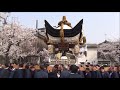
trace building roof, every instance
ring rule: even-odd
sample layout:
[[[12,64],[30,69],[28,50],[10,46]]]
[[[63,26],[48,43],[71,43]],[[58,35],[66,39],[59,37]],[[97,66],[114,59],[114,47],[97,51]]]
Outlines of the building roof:
[[[74,28],[70,29],[64,29],[64,37],[73,37],[77,35],[82,33],[82,30],[83,18]],[[57,29],[53,28],[45,19],[45,25],[47,34],[48,34],[54,37],[60,37],[60,29]]]
[[[96,44],[87,44],[87,48],[97,48],[98,45]]]

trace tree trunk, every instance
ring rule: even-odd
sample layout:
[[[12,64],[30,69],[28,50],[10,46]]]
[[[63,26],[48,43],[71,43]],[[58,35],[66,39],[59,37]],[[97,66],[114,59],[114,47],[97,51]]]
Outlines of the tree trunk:
[[[9,59],[9,55],[8,57],[9,54],[9,51],[12,45],[13,45],[12,42],[9,42],[6,52],[5,57],[5,62],[3,63],[10,63]]]

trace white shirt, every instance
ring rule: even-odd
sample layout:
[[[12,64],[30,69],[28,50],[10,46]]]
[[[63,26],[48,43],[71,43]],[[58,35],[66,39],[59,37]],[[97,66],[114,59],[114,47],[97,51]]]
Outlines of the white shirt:
[[[18,69],[22,69],[24,68],[20,68]]]
[[[57,73],[58,79],[60,76],[61,75]]]
[[[9,67],[5,68],[5,69],[9,69],[7,68]]]
[[[16,69],[14,68],[11,70],[14,71]]]

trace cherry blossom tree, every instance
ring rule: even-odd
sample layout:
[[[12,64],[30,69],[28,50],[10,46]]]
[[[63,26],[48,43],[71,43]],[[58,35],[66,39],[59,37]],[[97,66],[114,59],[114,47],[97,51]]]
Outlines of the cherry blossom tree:
[[[106,41],[98,45],[98,58],[110,60],[112,62],[118,62],[119,64],[120,60],[119,62],[120,48],[119,41],[114,42],[110,42]]]
[[[3,29],[0,33],[0,55],[4,57],[5,57],[5,62],[9,63],[10,59],[12,60],[12,59],[16,60],[20,58],[18,57],[26,57],[32,55],[39,55],[39,52],[43,49],[41,48],[46,48],[47,46],[44,41],[44,40],[41,39],[35,36],[36,31],[34,29],[26,28],[23,27],[19,25],[15,24],[8,24],[6,25],[5,25]]]

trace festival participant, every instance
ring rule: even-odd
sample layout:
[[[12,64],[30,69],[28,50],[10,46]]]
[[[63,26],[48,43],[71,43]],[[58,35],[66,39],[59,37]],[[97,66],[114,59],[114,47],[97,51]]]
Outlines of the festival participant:
[[[91,73],[89,68],[87,67],[85,71],[85,78],[91,78]]]
[[[22,63],[18,65],[16,65],[16,70],[15,70],[13,78],[24,78],[24,73],[23,64]],[[17,68],[18,68],[18,69],[17,70]]]
[[[10,72],[8,68],[9,68],[9,65],[6,63],[3,67],[3,69],[2,69],[0,74],[0,78],[9,78]]]
[[[114,67],[110,67],[110,78],[119,78],[117,71],[116,72]]]
[[[81,75],[78,74],[78,70],[79,68],[75,65],[71,65],[70,68],[70,72],[71,70],[69,78],[82,78]]]
[[[101,66],[97,65],[96,66],[97,78],[102,78],[100,71],[100,67]]]
[[[49,65],[48,67],[47,65],[47,71],[48,73],[52,72],[52,69],[53,67]]]
[[[84,75],[85,71],[85,67],[81,66],[77,68],[80,68],[78,69],[78,73],[82,78],[86,77]]]
[[[35,74],[34,78],[48,78],[48,73],[45,71],[44,70],[45,66],[41,64],[40,66],[40,70],[36,71]]]
[[[100,67],[100,71],[102,78],[110,78],[109,73],[106,71],[105,71],[104,67]]]
[[[14,78],[15,73],[16,69],[18,69],[17,65],[19,64],[16,63],[12,63],[11,66],[12,66],[9,78]]]
[[[93,66],[91,73],[91,78],[101,78],[101,74],[100,73],[96,67],[97,66]]]
[[[117,72],[120,79],[120,66],[117,67]]]
[[[67,65],[65,66],[62,64],[60,65],[61,69],[60,78],[69,78],[70,72],[68,70],[68,66]]]
[[[2,64],[0,64],[0,74],[1,76],[1,72],[3,68],[2,69]]]
[[[31,74],[31,78],[34,78],[35,70],[35,69],[34,65],[30,67]]]
[[[58,78],[58,65],[57,64],[53,66],[55,67],[52,68],[52,72],[49,72],[48,74],[48,78]]]
[[[24,78],[32,78],[31,70],[30,69],[28,64],[26,64],[25,67],[25,71],[24,75],[25,73]]]

